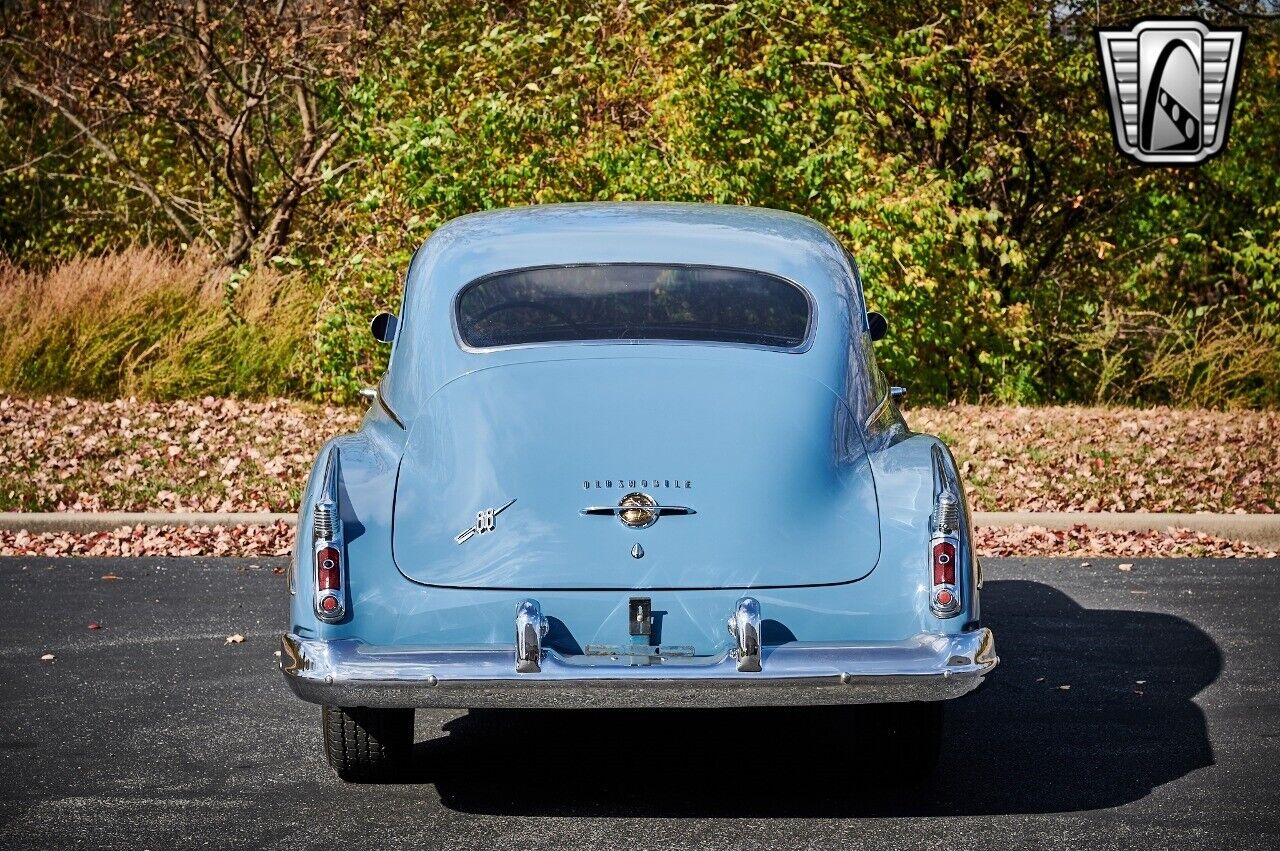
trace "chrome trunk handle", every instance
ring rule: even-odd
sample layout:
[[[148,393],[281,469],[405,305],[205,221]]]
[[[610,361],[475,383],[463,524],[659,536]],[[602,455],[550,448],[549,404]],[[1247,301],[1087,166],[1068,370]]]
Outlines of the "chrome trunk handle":
[[[736,655],[738,672],[761,672],[761,624],[760,605],[755,598],[743,597],[737,601],[733,615],[728,619],[728,632],[735,637],[737,644]]]
[[[541,671],[542,654],[541,639],[547,635],[549,624],[541,612],[540,604],[536,600],[526,599],[517,606],[515,621],[516,637],[516,673],[537,673]]]

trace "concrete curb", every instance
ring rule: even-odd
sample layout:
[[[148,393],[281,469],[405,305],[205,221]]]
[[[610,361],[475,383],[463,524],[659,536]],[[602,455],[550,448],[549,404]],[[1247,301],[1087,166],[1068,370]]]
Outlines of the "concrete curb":
[[[282,520],[291,526],[296,522],[296,515],[264,512],[216,513],[180,512],[48,512],[44,513],[0,512],[0,531],[57,532],[82,533],[109,531],[125,526],[197,526],[270,525]]]
[[[974,525],[1000,528],[1021,525],[1063,530],[1082,523],[1096,529],[1120,531],[1164,530],[1170,527],[1184,528],[1233,540],[1242,540],[1269,550],[1280,550],[1280,514],[1143,513],[1039,512],[974,512]],[[268,525],[281,521],[292,527],[297,515],[259,512],[228,513],[156,512],[60,512],[46,513],[0,512],[0,531],[57,532],[79,533],[108,531],[124,526],[189,526]]]

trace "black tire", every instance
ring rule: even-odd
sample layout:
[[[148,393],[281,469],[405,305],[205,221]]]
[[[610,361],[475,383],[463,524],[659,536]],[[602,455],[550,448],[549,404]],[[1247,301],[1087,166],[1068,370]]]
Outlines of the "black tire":
[[[875,721],[870,731],[872,738],[871,743],[886,778],[900,784],[918,784],[926,781],[934,774],[942,748],[945,718],[945,701],[886,704],[875,706],[873,710]]]
[[[396,779],[407,766],[413,743],[414,725],[414,710],[410,708],[381,709],[362,707],[351,708],[322,706],[322,724],[324,748],[329,763],[342,780],[352,782],[380,782]]]

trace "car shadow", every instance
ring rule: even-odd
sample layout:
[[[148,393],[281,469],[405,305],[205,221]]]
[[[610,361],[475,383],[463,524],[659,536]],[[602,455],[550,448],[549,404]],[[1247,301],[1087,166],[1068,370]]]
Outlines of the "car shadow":
[[[932,781],[910,789],[882,783],[883,767],[857,735],[858,713],[826,709],[609,711],[473,711],[444,723],[443,735],[417,744],[411,782],[434,783],[444,804],[459,811],[522,815],[806,817],[1005,814],[1059,812],[1113,807],[1140,799],[1156,787],[1214,762],[1204,716],[1191,699],[1219,676],[1223,659],[1214,641],[1187,620],[1161,613],[1085,609],[1049,585],[1028,581],[990,581],[982,598],[1003,662],[978,691],[949,705],[943,756]]]

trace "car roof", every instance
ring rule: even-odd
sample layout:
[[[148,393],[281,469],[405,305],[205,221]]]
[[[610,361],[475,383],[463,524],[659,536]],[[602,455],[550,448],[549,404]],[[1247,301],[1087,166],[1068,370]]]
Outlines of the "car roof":
[[[802,215],[774,209],[721,204],[661,202],[582,202],[515,207],[474,213],[451,220],[433,233],[433,238],[460,241],[515,238],[531,233],[545,241],[549,253],[554,253],[554,243],[560,239],[576,239],[593,234],[628,234],[637,240],[661,240],[677,233],[715,240],[760,241],[770,243],[774,250],[826,249],[839,244],[833,234],[819,223]]]
[[[476,356],[459,346],[454,305],[459,292],[474,280],[497,272],[543,266],[627,263],[722,266],[767,272],[798,284],[812,296],[816,332],[808,354],[780,356],[805,359],[791,365],[837,387],[850,366],[850,343],[861,354],[865,326],[865,304],[849,256],[829,229],[799,214],[761,208],[712,204],[640,202],[592,202],[511,208],[470,214],[451,221],[437,229],[415,255],[406,279],[406,289],[389,378],[395,395],[428,393],[468,371],[526,359],[653,355],[660,346],[588,346],[572,342],[543,346],[532,352],[513,347]],[[754,358],[761,354],[724,347],[716,356]],[[679,356],[703,356],[696,344],[684,347]]]

